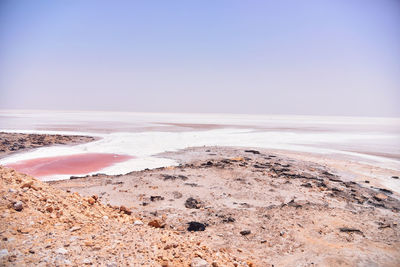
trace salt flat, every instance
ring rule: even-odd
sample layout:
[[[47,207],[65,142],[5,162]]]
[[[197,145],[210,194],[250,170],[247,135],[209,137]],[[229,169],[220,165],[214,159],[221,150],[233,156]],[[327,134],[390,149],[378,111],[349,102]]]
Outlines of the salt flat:
[[[0,130],[8,132],[66,134],[88,135],[98,137],[98,141],[72,146],[51,146],[13,155],[0,160],[0,164],[8,164],[20,161],[45,157],[63,156],[86,153],[114,153],[132,156],[136,158],[102,169],[98,172],[112,175],[127,173],[131,171],[173,165],[177,165],[176,161],[159,156],[160,153],[198,146],[225,146],[266,148],[326,155],[340,155],[363,163],[396,171],[400,170],[400,118],[338,117],[263,115],[207,114],[176,114],[154,113],[59,111],[2,111],[0,113]],[[41,178],[45,180],[66,179],[69,175],[64,174]]]

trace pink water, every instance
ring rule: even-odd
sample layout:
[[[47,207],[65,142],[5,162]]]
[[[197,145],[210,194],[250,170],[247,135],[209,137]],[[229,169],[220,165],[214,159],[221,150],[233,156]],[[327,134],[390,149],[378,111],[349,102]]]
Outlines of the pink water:
[[[37,177],[41,177],[55,175],[74,175],[85,174],[98,171],[114,164],[134,158],[132,156],[115,154],[105,153],[85,153],[83,154],[78,154],[65,156],[47,157],[28,160],[21,161],[5,165],[18,171]]]

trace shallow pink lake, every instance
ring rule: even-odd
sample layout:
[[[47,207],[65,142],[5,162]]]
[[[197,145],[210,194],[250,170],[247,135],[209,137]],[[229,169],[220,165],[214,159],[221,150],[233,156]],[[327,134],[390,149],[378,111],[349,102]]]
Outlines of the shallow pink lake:
[[[85,153],[83,154],[78,154],[65,156],[47,157],[28,160],[21,161],[5,165],[5,166],[36,177],[41,177],[53,175],[74,175],[85,174],[98,171],[102,169],[113,165],[114,164],[134,158],[133,156],[115,154],[105,153]]]

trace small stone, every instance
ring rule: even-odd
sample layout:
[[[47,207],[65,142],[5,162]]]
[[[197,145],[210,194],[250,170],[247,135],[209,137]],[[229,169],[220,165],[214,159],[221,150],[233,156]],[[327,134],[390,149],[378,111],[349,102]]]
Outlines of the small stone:
[[[387,199],[388,197],[385,195],[381,193],[379,193],[373,197],[375,198],[375,199],[379,201],[382,201]]]
[[[175,191],[171,194],[173,194],[174,199],[179,199],[183,196],[182,193],[178,192],[179,191]]]
[[[395,179],[399,179],[399,176],[392,176],[391,178]]]
[[[91,205],[92,205],[96,202],[95,199],[94,199],[91,197],[87,199],[88,203]]]
[[[7,191],[10,193],[16,193],[17,191],[15,189],[11,188]]]
[[[88,265],[92,263],[92,261],[90,259],[86,258],[82,261],[84,265],[85,264],[89,264]]]
[[[20,201],[18,201],[14,203],[13,206],[14,210],[18,211],[22,211],[23,209],[23,203]]]
[[[119,209],[120,209],[120,211],[128,215],[131,215],[132,212],[126,207],[122,205],[121,205]]]
[[[67,250],[63,248],[60,248],[56,250],[56,253],[61,254],[66,254],[69,252]]]
[[[249,230],[244,230],[239,233],[244,236],[247,235],[251,234],[251,231]]]
[[[52,206],[48,206],[47,208],[46,206],[46,211],[51,213],[52,211],[53,213],[53,207]]]
[[[157,220],[152,220],[154,221],[151,221],[147,224],[150,226],[157,228],[162,228],[165,226],[162,224]]]
[[[71,236],[69,240],[71,242],[75,241],[79,239],[79,237],[75,236]]]
[[[206,227],[206,225],[202,223],[193,221],[188,223],[189,225],[187,229],[187,231],[205,231]]]
[[[193,258],[191,263],[191,267],[209,267],[209,266],[208,262],[198,257],[194,258]]]
[[[201,205],[202,206],[200,201],[198,201],[198,200],[191,197],[189,197],[185,202],[185,207],[191,209],[200,209]]]
[[[140,220],[135,220],[133,224],[136,225],[143,225],[143,222]]]
[[[68,231],[72,232],[77,231],[81,229],[81,227],[77,226],[75,226],[69,229],[71,230]]]
[[[26,227],[18,229],[18,233],[19,232],[23,234],[26,234],[30,232],[32,230],[29,228],[24,228]]]
[[[8,256],[8,254],[9,254],[7,249],[1,249],[0,252],[0,258],[2,258]]]
[[[33,185],[33,181],[29,181],[31,182],[24,183],[21,187],[22,188],[29,188]]]

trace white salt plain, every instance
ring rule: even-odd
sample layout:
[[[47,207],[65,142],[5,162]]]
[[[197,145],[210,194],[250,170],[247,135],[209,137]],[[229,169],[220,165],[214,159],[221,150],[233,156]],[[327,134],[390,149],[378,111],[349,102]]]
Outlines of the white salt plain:
[[[332,117],[298,116],[259,115],[207,114],[171,114],[118,112],[16,111],[4,111],[0,112],[0,131],[28,133],[71,134],[87,135],[100,137],[99,141],[73,146],[56,146],[40,148],[32,151],[15,154],[0,160],[0,164],[7,164],[29,159],[85,153],[114,153],[131,155],[137,157],[98,171],[107,174],[123,174],[131,171],[164,166],[178,165],[175,161],[157,156],[157,154],[167,151],[174,151],[188,147],[201,146],[235,146],[277,149],[325,154],[333,154],[346,155],[372,165],[400,171],[400,118]],[[42,178],[46,180],[55,180],[69,178],[68,174]]]

